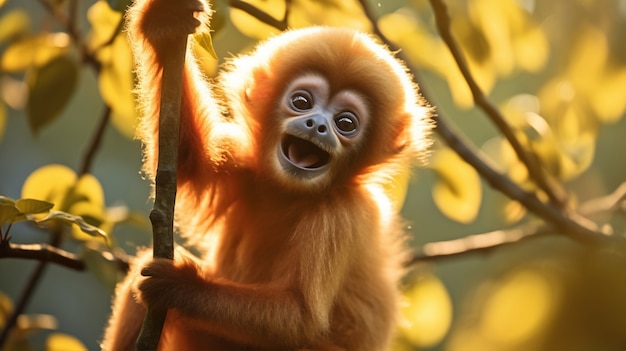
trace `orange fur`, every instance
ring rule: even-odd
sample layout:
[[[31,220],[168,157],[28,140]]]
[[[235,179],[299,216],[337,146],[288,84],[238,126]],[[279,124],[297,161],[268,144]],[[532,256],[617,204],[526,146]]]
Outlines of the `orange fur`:
[[[159,350],[384,350],[392,337],[398,302],[398,284],[401,274],[403,224],[380,189],[380,183],[406,168],[427,146],[429,108],[419,95],[405,67],[370,36],[346,29],[313,28],[289,31],[260,45],[252,53],[233,59],[216,82],[207,82],[199,71],[190,50],[186,61],[181,112],[181,139],[178,166],[177,226],[191,242],[206,250],[200,260],[179,249],[175,263],[150,259],[147,253],[141,254],[128,278],[117,289],[113,312],[103,343],[103,351],[133,350],[145,303],[169,308]],[[276,161],[277,147],[286,128],[281,97],[294,79],[309,74],[329,89],[318,95],[331,106],[341,93],[368,106],[362,118],[363,130],[354,138],[339,137],[332,148],[328,169],[322,175],[305,179],[286,172]],[[195,0],[141,0],[130,9],[128,27],[137,61],[138,89],[143,115],[140,136],[145,145],[145,172],[154,177],[157,148],[159,89],[163,62],[161,53],[173,42],[209,19],[206,11],[195,17],[193,12],[209,5]]]

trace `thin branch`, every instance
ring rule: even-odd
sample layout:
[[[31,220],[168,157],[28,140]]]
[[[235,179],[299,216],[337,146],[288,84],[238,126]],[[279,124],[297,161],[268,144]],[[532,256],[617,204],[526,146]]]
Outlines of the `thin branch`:
[[[54,263],[67,268],[78,271],[84,271],[86,268],[85,263],[74,254],[58,248],[52,245],[46,244],[16,244],[5,242],[0,243],[0,258],[15,258],[36,260],[42,262],[47,262]]]
[[[49,262],[76,271],[85,271],[87,267],[83,259],[79,257],[75,254],[56,247],[49,244],[16,244],[5,241],[0,244],[0,259],[7,258],[13,258],[35,260],[42,262]],[[126,272],[129,270],[129,263],[126,259],[113,255],[108,252],[103,252],[102,257],[110,262],[115,263],[121,272]]]
[[[475,102],[487,115],[506,138],[509,142],[519,158],[526,167],[530,177],[548,196],[551,203],[562,208],[566,199],[565,191],[559,187],[557,183],[548,179],[546,174],[542,169],[536,157],[532,156],[524,147],[520,142],[512,129],[500,112],[487,98],[478,85],[469,69],[467,62],[460,48],[456,42],[450,31],[450,19],[448,15],[447,8],[442,0],[429,0],[434,11],[437,28],[441,37],[448,47],[458,67],[470,89]]]
[[[10,333],[17,322],[19,315],[23,314],[24,311],[36,289],[49,263],[48,261],[40,261],[30,277],[20,296],[19,300],[7,321],[5,327],[0,335],[0,350],[2,349],[8,339]],[[54,247],[59,245],[62,239],[62,229],[57,228],[51,232],[50,246]]]
[[[179,140],[181,98],[183,85],[183,74],[187,41],[187,35],[177,40],[173,40],[171,49],[164,53],[161,83],[161,96],[159,120],[158,151],[158,160],[155,189],[155,203],[150,215],[153,231],[153,253],[154,257],[173,259],[174,255],[173,223],[175,202],[177,186],[177,164]],[[163,325],[167,314],[167,309],[159,309],[149,306],[137,342],[137,351],[157,350]]]
[[[464,141],[460,133],[456,132],[439,110],[435,118],[437,126],[435,130],[438,134],[462,159],[473,167],[490,185],[510,198],[521,203],[529,210],[547,222],[552,224],[574,240],[586,243],[594,243],[605,238],[606,232],[602,231],[596,224],[574,212],[565,213],[560,208],[544,203],[537,198],[536,194],[526,191],[506,176],[496,171],[482,155],[480,151],[470,146],[469,142]],[[396,46],[380,31],[376,19],[365,0],[358,0],[370,21],[374,31],[391,50],[397,50]],[[416,81],[421,81],[417,77],[418,71],[405,56],[401,50],[396,54],[408,67],[413,74]],[[421,94],[429,101],[435,101],[426,94],[425,86],[421,86]]]
[[[94,135],[93,136],[86,153],[85,154],[82,165],[80,169],[80,175],[86,174],[90,172],[95,155],[102,143],[104,132],[109,123],[112,111],[111,107],[107,104],[106,104]]]
[[[243,11],[249,14],[260,21],[273,27],[281,31],[288,30],[287,19],[289,4],[287,6],[285,17],[282,21],[275,18],[254,6],[244,1],[238,0],[229,0],[229,6]]]
[[[502,246],[510,245],[527,239],[543,237],[548,234],[553,233],[553,229],[547,226],[538,227],[535,225],[527,225],[508,230],[499,230],[486,233],[470,235],[458,239],[428,243],[424,245],[415,252],[405,266],[410,266],[420,262],[425,262],[443,259],[456,258],[473,254],[484,254],[492,252],[493,250]]]
[[[626,182],[624,182],[612,193],[606,196],[590,200],[580,205],[579,208],[580,213],[586,216],[592,216],[604,214],[621,213],[626,213]]]
[[[70,36],[77,47],[82,57],[82,61],[89,64],[96,72],[100,72],[102,64],[98,60],[88,49],[86,44],[82,41],[82,37],[79,31],[73,23],[71,18],[66,17],[63,13],[58,10],[53,4],[46,0],[38,0],[42,5],[65,29]]]
[[[431,261],[450,258],[454,258],[471,254],[482,254],[491,252],[495,248],[520,242],[527,239],[534,238],[543,237],[548,234],[555,232],[553,226],[539,226],[532,224],[527,224],[517,228],[506,230],[499,230],[486,233],[471,235],[458,239],[453,240],[428,243],[422,246],[411,258],[406,264],[408,266],[421,262]],[[580,212],[587,216],[591,216],[620,213],[626,211],[626,183],[622,183],[614,192],[609,195],[590,200],[580,205]]]

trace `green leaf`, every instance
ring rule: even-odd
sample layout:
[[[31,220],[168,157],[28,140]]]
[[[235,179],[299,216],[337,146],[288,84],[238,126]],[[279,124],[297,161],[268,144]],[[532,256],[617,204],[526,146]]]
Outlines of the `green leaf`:
[[[27,114],[31,131],[36,134],[46,125],[55,120],[66,106],[73,94],[77,84],[78,76],[78,66],[73,60],[65,56],[60,56],[53,59],[41,67],[38,68],[29,75],[27,81],[29,88],[29,97],[27,105]]]
[[[12,223],[13,222],[22,214],[14,205],[6,204],[0,204],[0,225],[1,225],[6,222]]]
[[[95,237],[100,237],[105,239],[106,242],[107,238],[107,234],[100,229],[94,226],[87,223],[82,217],[74,215],[61,211],[53,211],[43,218],[36,223],[44,223],[49,221],[56,220],[69,224],[75,224],[85,233]]]
[[[20,199],[16,201],[15,206],[18,210],[24,214],[35,214],[48,212],[50,210],[54,207],[54,204],[49,202],[40,200],[32,199]]]

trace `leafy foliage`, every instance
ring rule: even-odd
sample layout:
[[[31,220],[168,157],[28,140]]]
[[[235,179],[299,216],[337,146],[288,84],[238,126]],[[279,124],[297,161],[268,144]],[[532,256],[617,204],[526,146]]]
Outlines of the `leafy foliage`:
[[[418,277],[406,290],[405,322],[396,349],[496,350],[609,349],[616,347],[626,331],[623,277],[625,270],[623,238],[626,226],[617,214],[626,212],[620,193],[601,196],[624,179],[621,149],[607,149],[606,135],[613,135],[618,145],[626,107],[626,52],[622,44],[626,15],[619,0],[546,2],[514,0],[448,0],[449,26],[479,87],[494,102],[514,136],[537,164],[550,185],[564,194],[555,210],[565,214],[579,213],[615,234],[608,243],[591,248],[552,237],[514,246],[483,259],[475,288],[466,282],[466,263],[417,267]],[[454,57],[438,31],[433,9],[426,0],[384,2],[309,0],[247,0],[248,11],[241,1],[216,1],[212,36],[194,36],[194,48],[208,77],[215,74],[218,61],[288,27],[296,28],[317,24],[346,26],[374,33],[378,28],[413,68],[420,85],[438,107],[441,122],[452,115],[462,137],[479,145],[469,151],[482,157],[502,177],[545,204],[554,205],[503,134],[475,115],[474,99]],[[41,1],[36,5],[49,11],[42,21],[13,1],[0,1],[0,138],[11,131],[12,116],[23,112],[32,134],[41,136],[68,117],[68,106],[84,92],[77,86],[91,69],[97,80],[98,99],[104,106],[101,126],[113,125],[120,134],[132,139],[137,119],[131,49],[123,31],[123,14],[129,0],[97,0],[87,9],[87,29],[71,16],[70,1]],[[455,145],[444,146],[439,142],[428,167],[418,173],[420,181],[409,183],[410,173],[404,173],[386,183],[385,193],[399,210],[406,201],[404,212],[417,218],[415,242],[419,244],[453,232],[464,237],[474,230],[486,231],[498,227],[491,235],[469,236],[467,240],[480,240],[482,248],[508,241],[507,229],[548,226],[523,204],[523,198],[505,198],[487,187],[476,167],[457,156]],[[79,175],[70,167],[49,163],[28,174],[18,200],[0,196],[0,227],[5,245],[16,233],[13,223],[28,222],[49,230],[68,230],[80,244],[81,258],[100,281],[110,288],[122,274],[108,258],[119,244],[108,235],[118,222],[146,223],[124,206],[106,207],[104,188],[86,165]],[[28,350],[31,330],[57,328],[52,318],[25,317],[7,344],[8,349]],[[46,349],[85,350],[84,346],[69,337],[51,335]],[[7,298],[0,294],[0,326],[12,310]],[[2,165],[7,169],[19,164],[20,150],[11,150],[11,160]],[[433,194],[430,200],[422,200],[429,191],[415,192],[426,181]],[[584,199],[611,200],[607,206]],[[453,267],[460,272],[450,276],[446,267]],[[550,233],[568,234],[551,227]],[[600,170],[600,161],[612,167]],[[95,113],[83,118],[96,119],[100,114]]]

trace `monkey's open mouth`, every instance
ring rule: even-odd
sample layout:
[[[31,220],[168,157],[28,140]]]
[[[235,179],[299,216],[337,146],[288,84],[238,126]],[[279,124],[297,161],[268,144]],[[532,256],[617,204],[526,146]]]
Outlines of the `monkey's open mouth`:
[[[317,146],[312,142],[290,135],[286,135],[282,142],[281,147],[284,156],[294,165],[303,169],[315,169],[324,166],[329,162],[330,154]]]

